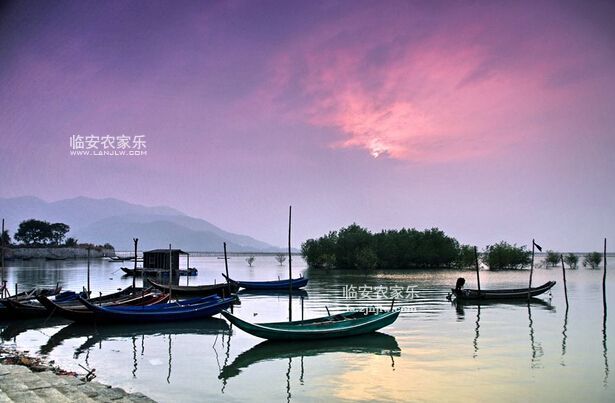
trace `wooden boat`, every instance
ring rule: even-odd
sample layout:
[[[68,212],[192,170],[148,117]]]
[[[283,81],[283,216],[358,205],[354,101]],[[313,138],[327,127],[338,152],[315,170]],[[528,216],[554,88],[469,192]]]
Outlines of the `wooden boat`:
[[[61,287],[58,283],[55,288],[33,288],[27,291],[22,292],[6,298],[7,299],[15,301],[26,301],[35,299],[38,295],[50,296],[54,296],[60,293],[62,289],[62,285]]]
[[[68,305],[58,304],[45,297],[38,297],[38,300],[44,308],[44,315],[52,317],[57,316],[74,321],[87,321],[92,322],[95,318],[91,311],[79,303],[79,305]],[[126,306],[143,307],[156,305],[166,303],[169,298],[169,294],[158,294],[149,293],[141,295],[137,294],[120,298],[114,301],[106,302],[97,302],[90,300],[89,302],[98,306],[107,307],[121,307]]]
[[[221,296],[229,296],[229,290],[231,294],[237,292],[239,288],[237,285],[230,283],[224,283],[209,285],[186,286],[172,285],[166,285],[158,283],[148,278],[149,283],[156,288],[164,292],[171,292],[177,295],[199,295],[203,296],[215,294]]]
[[[212,302],[201,304],[168,308],[163,310],[145,311],[125,311],[108,307],[103,307],[92,304],[83,298],[79,298],[79,301],[91,311],[93,311],[95,322],[118,323],[134,323],[157,322],[164,322],[190,320],[207,318],[212,316],[231,306],[237,299],[236,297],[225,298],[217,299]]]
[[[238,375],[249,366],[263,362],[299,357],[301,358],[331,353],[371,354],[376,355],[401,356],[401,350],[395,337],[378,332],[370,334],[351,337],[325,340],[281,341],[264,341],[238,355],[233,362],[223,367],[218,377],[220,379],[228,379]]]
[[[168,276],[169,271],[166,269],[157,269],[153,268],[151,269],[137,268],[136,270],[125,267],[119,268],[127,275],[132,276],[136,276],[138,277],[143,276],[144,272],[148,276],[153,276],[166,275]],[[195,268],[191,268],[187,269],[181,269],[177,271],[180,276],[194,276],[198,275],[198,270]]]
[[[350,311],[335,315],[300,321],[263,323],[253,324],[243,320],[226,311],[220,312],[225,318],[242,330],[257,337],[272,340],[312,340],[354,336],[374,332],[394,322],[400,314],[398,310],[390,311],[364,312]]]
[[[61,261],[66,260],[69,258],[67,257],[46,257],[45,260],[52,261]]]
[[[230,283],[235,284],[241,288],[252,290],[287,290],[290,288],[294,289],[298,289],[303,287],[307,285],[309,279],[301,277],[296,279],[290,279],[270,281],[244,281],[234,280],[228,277],[224,274],[221,275]]]
[[[518,299],[526,299],[540,295],[551,289],[556,283],[555,281],[550,281],[540,286],[529,288],[508,289],[490,290],[483,290],[479,291],[474,289],[459,289],[457,288],[451,289],[452,294],[459,300],[495,300]]]

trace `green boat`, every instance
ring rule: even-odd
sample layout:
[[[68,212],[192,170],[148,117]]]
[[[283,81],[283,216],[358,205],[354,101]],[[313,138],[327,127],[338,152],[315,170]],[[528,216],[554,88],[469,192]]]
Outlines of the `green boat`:
[[[399,310],[393,311],[378,311],[374,312],[354,311],[345,312],[340,314],[307,320],[287,322],[258,323],[252,324],[241,319],[226,311],[220,312],[225,318],[242,330],[257,337],[272,340],[312,340],[354,336],[374,332],[393,323],[399,315]]]

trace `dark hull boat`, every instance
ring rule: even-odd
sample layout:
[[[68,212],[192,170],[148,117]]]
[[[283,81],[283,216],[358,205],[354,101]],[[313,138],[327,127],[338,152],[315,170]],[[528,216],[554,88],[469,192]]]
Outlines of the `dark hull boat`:
[[[222,315],[233,324],[242,330],[257,337],[272,340],[315,340],[354,336],[374,332],[393,323],[399,315],[399,311],[358,312],[352,311],[330,316],[308,320],[288,322],[261,323],[253,324],[240,319],[228,312],[222,311]]]
[[[68,306],[56,303],[45,297],[39,297],[38,300],[44,308],[47,316],[61,317],[69,320],[82,322],[93,321],[94,317],[91,310],[88,309],[81,304]],[[101,302],[97,302],[90,300],[89,302],[98,306],[108,307],[129,306],[149,306],[166,303],[169,298],[169,294],[158,294],[148,293],[146,294],[137,294],[130,296],[123,297],[114,301]]]
[[[497,300],[526,299],[540,295],[550,290],[556,283],[555,281],[550,281],[538,287],[512,289],[490,290],[483,290],[479,291],[474,289],[451,289],[452,293],[457,299],[462,301],[467,300]]]
[[[81,298],[78,300],[91,311],[93,311],[95,322],[114,323],[132,323],[165,322],[191,320],[207,318],[219,313],[223,310],[231,306],[237,299],[236,297],[224,298],[219,298],[215,297],[201,304],[172,306],[174,304],[165,304],[170,306],[161,309],[143,310],[123,310],[110,307],[102,307],[92,304]]]
[[[309,279],[301,277],[296,279],[292,279],[269,281],[244,281],[234,280],[222,274],[229,283],[234,284],[241,288],[249,290],[279,290],[298,289],[306,286]]]
[[[237,285],[230,283],[224,283],[209,285],[186,286],[172,285],[164,285],[148,279],[151,285],[164,292],[171,292],[176,295],[198,295],[203,296],[212,295],[227,296],[238,291],[239,287]]]

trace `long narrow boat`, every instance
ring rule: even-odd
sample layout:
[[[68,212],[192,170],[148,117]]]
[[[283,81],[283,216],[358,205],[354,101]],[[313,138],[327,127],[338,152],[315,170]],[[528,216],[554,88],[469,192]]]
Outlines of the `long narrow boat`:
[[[230,283],[238,286],[238,287],[250,290],[287,290],[290,288],[294,289],[298,289],[306,286],[308,282],[307,278],[302,277],[295,279],[290,279],[270,281],[244,281],[234,280],[228,277],[224,274],[221,275]]]
[[[206,296],[215,294],[224,297],[230,295],[229,290],[231,294],[237,292],[239,288],[237,285],[230,283],[224,283],[209,285],[186,286],[172,285],[167,285],[156,282],[150,279],[148,279],[151,285],[164,292],[168,292],[172,291],[173,294],[180,295],[195,295]]]
[[[60,293],[62,289],[62,285],[61,287],[58,283],[55,288],[38,288],[38,287],[25,291],[6,298],[15,301],[26,301],[35,299],[38,295],[50,296],[54,296]]]
[[[498,300],[531,298],[543,294],[552,288],[557,283],[554,281],[550,281],[540,286],[529,288],[506,289],[492,290],[481,290],[479,291],[475,289],[456,289],[458,288],[451,289],[452,294],[459,300]]]
[[[94,316],[91,311],[85,307],[80,302],[78,306],[72,305],[68,305],[58,304],[45,297],[38,297],[38,300],[44,308],[45,312],[45,316],[61,317],[69,320],[81,322],[94,320]],[[147,294],[124,297],[115,301],[109,302],[103,302],[97,303],[90,300],[89,302],[98,306],[109,307],[114,307],[133,306],[140,307],[151,306],[166,303],[169,298],[169,294],[155,294],[149,293]]]
[[[225,318],[242,330],[257,337],[272,340],[312,340],[354,336],[374,332],[393,323],[399,315],[398,309],[386,312],[381,311],[375,312],[364,312],[350,311],[335,315],[301,321],[262,323],[250,323],[243,320],[226,311],[221,312]]]
[[[200,319],[210,317],[231,306],[237,299],[235,296],[228,298],[224,298],[208,303],[188,306],[188,307],[181,306],[162,310],[163,311],[140,311],[138,312],[124,311],[108,307],[100,307],[92,304],[82,298],[79,299],[82,304],[92,311],[96,322],[111,323],[134,323],[157,322],[164,322],[188,320]]]

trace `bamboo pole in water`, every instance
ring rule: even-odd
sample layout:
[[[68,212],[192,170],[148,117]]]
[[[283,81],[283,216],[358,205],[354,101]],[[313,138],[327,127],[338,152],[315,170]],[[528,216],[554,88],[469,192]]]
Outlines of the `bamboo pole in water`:
[[[133,288],[133,293],[134,293],[136,285],[137,265],[137,254],[138,242],[138,238],[133,238],[134,246],[134,269],[132,286]],[[143,280],[143,288],[145,288],[145,280]],[[144,276],[145,274],[143,271],[142,275]]]
[[[475,262],[477,278],[478,289],[479,295],[481,291],[480,280],[479,268],[479,264],[477,248],[475,245],[474,249],[475,255]]]
[[[229,277],[228,264],[227,253],[226,242],[223,243],[224,253],[225,269],[226,275],[227,287],[228,291],[228,295],[230,296],[232,292],[231,291],[230,279]]]
[[[563,255],[560,255],[562,267],[563,280],[564,286],[565,296],[566,308],[567,310],[569,305],[567,293],[567,288],[566,275],[564,261]]]
[[[89,300],[91,291],[90,288],[90,270],[91,250],[91,246],[88,246],[87,251],[87,297]]]
[[[532,280],[534,264],[535,250],[535,241],[536,240],[532,239],[532,253],[531,264],[529,281],[528,292],[528,300],[530,297],[530,290],[532,286]]]
[[[288,247],[289,281],[289,322],[292,321],[292,265],[291,242],[291,224],[292,210],[292,206],[289,206],[288,234]]]
[[[173,245],[169,244],[169,301],[171,300],[172,296],[172,288],[171,290],[172,284],[172,246]]]
[[[607,246],[607,240],[608,239],[604,238],[603,262],[603,275],[602,284],[603,298],[604,320],[606,321],[607,304],[606,301],[606,282],[607,260],[607,256],[606,252]]]

